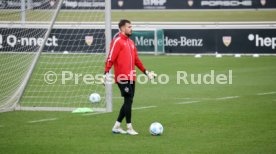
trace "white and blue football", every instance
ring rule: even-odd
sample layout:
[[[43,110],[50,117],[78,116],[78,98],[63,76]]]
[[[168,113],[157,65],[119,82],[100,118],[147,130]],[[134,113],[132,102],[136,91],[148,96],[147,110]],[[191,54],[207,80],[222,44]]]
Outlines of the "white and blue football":
[[[90,102],[93,103],[99,103],[101,100],[101,98],[99,94],[97,93],[92,93],[89,97]]]
[[[157,136],[162,134],[164,130],[164,129],[161,123],[157,122],[155,122],[151,124],[149,130],[152,135]]]

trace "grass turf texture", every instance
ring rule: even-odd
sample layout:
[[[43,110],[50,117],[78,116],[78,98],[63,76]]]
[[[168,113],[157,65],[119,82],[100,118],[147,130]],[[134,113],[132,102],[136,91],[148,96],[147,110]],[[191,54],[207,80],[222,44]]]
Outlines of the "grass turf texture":
[[[96,77],[97,74],[102,74],[104,65],[105,54],[99,54],[95,55],[91,54],[51,54],[43,53],[39,60],[32,77],[29,83],[21,100],[21,106],[32,106],[36,104],[37,106],[50,107],[89,107],[93,106],[98,108],[105,107],[104,99],[102,99],[101,103],[96,103],[92,105],[88,98],[91,93],[95,92],[99,93],[103,98],[104,96],[105,90],[103,85],[99,85],[91,82],[84,82],[84,76],[88,74]],[[44,77],[45,73],[50,71],[54,72],[59,75],[57,75],[57,81],[53,84],[47,84]],[[72,73],[73,80],[67,80],[62,83],[62,72],[66,71]],[[68,78],[70,76],[69,73],[65,73],[64,78]],[[73,76],[77,74],[81,74],[81,77]],[[95,82],[99,82],[99,80],[94,79]],[[54,102],[60,102],[58,103],[52,103]]]
[[[275,110],[276,94],[266,95],[255,95],[259,93],[276,91],[275,75],[276,76],[275,57],[263,57],[257,58],[247,57],[235,58],[231,57],[215,58],[210,56],[197,59],[189,56],[140,56],[145,65],[159,74],[168,74],[170,78],[169,84],[163,85],[148,84],[144,85],[137,84],[136,94],[133,107],[154,106],[158,107],[133,111],[133,125],[140,134],[138,136],[118,135],[111,134],[111,128],[117,116],[122,99],[114,99],[114,112],[110,113],[95,115],[72,114],[67,112],[25,112],[21,111],[4,113],[0,113],[0,153],[123,153],[218,153],[274,153],[276,149],[276,115]],[[185,71],[189,73],[208,73],[213,69],[217,73],[227,73],[229,69],[233,70],[233,85],[208,85],[176,84],[176,71]],[[163,136],[154,137],[149,134],[148,129],[150,124],[155,121],[161,122],[165,128]],[[56,118],[58,120],[33,123],[28,121]],[[228,96],[240,96],[239,98],[223,100],[215,99]],[[177,105],[178,102],[201,101],[197,103]],[[119,91],[115,84],[114,89],[114,97],[119,97]]]
[[[134,21],[143,21],[148,22],[152,21],[169,22],[216,22],[239,21],[243,22],[250,21],[276,21],[276,10],[246,10],[248,11],[240,10],[234,10],[221,11],[223,10],[215,11],[203,11],[147,11],[143,12],[131,11],[112,11],[112,21],[117,22],[121,19],[125,18]],[[87,22],[104,21],[104,14],[102,13],[81,12],[73,11],[61,11],[57,18],[57,22],[58,21],[84,22],[83,21]],[[53,14],[53,11],[48,12],[32,11],[27,11],[26,21],[50,21]],[[0,11],[0,21],[20,21],[20,13],[5,11]],[[159,15],[162,14],[162,17]]]

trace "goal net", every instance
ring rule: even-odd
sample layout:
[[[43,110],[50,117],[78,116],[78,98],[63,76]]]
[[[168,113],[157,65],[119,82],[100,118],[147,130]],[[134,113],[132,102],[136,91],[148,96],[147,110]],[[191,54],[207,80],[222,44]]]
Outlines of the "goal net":
[[[66,0],[18,0],[13,2],[13,5],[7,4],[5,8],[0,11],[0,80],[0,111],[19,110],[38,110],[61,111],[71,111],[77,108],[90,108],[96,111],[100,111],[104,112],[112,110],[111,101],[111,85],[102,86],[99,79],[104,70],[104,62],[108,48],[111,33],[110,22],[110,0],[84,0],[82,5],[80,1]],[[101,101],[97,103],[90,103],[89,96],[93,93],[98,93],[101,97]]]

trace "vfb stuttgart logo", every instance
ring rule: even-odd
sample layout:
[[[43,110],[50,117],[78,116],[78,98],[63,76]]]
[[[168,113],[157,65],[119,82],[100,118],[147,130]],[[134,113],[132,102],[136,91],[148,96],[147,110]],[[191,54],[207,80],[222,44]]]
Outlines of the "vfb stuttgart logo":
[[[227,47],[231,44],[232,40],[232,37],[230,36],[223,36],[222,41],[223,39],[223,44]]]
[[[93,36],[85,36],[85,41],[88,46],[91,46],[93,42]]]
[[[192,7],[194,2],[192,1],[194,0],[188,0],[187,2],[190,7]]]

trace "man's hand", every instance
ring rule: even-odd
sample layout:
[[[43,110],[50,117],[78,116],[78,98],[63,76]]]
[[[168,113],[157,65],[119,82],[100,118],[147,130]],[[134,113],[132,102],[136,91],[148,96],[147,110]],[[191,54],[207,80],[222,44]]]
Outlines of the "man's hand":
[[[147,77],[151,80],[155,78],[156,76],[157,78],[157,74],[156,74],[152,71],[145,70],[145,72],[144,72]]]
[[[105,72],[103,76],[102,74],[102,77],[100,79],[101,85],[102,83],[105,87],[106,81],[106,74]]]

